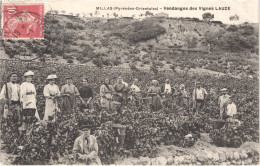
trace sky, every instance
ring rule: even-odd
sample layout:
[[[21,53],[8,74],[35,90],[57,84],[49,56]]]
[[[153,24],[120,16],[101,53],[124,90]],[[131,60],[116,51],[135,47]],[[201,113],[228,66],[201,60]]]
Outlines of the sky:
[[[162,12],[167,13],[172,17],[196,17],[202,19],[202,13],[209,12],[214,15],[214,21],[221,21],[227,24],[236,24],[245,22],[254,23],[259,23],[258,10],[258,0],[191,0],[140,0],[131,0],[126,1],[118,0],[117,1],[113,0],[34,0],[39,3],[44,2],[46,7],[45,12],[51,10],[66,11],[66,13],[79,13],[80,15],[89,13],[95,13],[97,7],[103,7],[101,8],[110,7],[131,7],[136,9],[136,7],[158,7],[158,10],[149,10],[154,14]],[[134,14],[137,16],[144,13],[148,10],[126,10],[122,11],[112,10],[99,10],[99,18],[104,14],[106,18],[109,12],[110,18],[114,17],[112,15],[115,11],[118,15],[127,16],[131,16]],[[164,7],[186,7],[189,9],[184,11],[176,10],[164,10]],[[230,21],[228,17],[235,15],[235,14],[239,16],[239,21]],[[215,10],[207,10],[208,11],[199,10],[199,7],[211,7]],[[230,10],[217,10],[215,9],[221,7],[230,7]],[[190,7],[197,7],[197,10],[190,10]],[[25,0],[30,3],[32,0]],[[11,0],[3,0],[6,2]],[[12,0],[10,1],[14,2],[17,0]]]

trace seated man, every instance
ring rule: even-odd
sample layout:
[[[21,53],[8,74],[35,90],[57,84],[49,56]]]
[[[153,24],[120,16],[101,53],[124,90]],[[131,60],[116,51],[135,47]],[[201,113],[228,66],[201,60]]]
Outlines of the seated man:
[[[97,141],[95,136],[91,135],[90,136],[91,126],[89,126],[83,125],[80,130],[81,134],[74,142],[73,151],[76,156],[78,160],[78,163],[86,165],[101,165],[101,162],[98,156],[98,146]]]

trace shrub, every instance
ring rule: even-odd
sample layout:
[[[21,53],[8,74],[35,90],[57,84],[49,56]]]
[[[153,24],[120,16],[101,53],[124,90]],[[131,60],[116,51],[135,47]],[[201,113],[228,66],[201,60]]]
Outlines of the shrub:
[[[73,63],[73,59],[69,59],[68,58],[67,63]]]

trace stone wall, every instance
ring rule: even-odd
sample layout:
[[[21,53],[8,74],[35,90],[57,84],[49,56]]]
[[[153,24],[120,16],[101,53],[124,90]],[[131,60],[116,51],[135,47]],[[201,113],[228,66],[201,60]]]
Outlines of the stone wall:
[[[127,158],[123,160],[117,162],[114,164],[125,165],[187,165],[191,164],[196,165],[255,165],[259,164],[259,144],[251,142],[244,143],[240,148],[235,148],[217,147],[203,141],[198,141],[193,147],[189,148],[182,148],[174,146],[167,146],[159,147],[155,158],[144,157],[136,158]]]

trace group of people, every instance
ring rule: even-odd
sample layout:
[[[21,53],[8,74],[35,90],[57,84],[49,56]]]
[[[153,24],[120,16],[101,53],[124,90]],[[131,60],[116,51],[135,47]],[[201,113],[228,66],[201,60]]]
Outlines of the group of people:
[[[138,79],[134,78],[132,85],[130,86],[119,76],[115,84],[111,85],[110,80],[106,78],[100,88],[100,103],[102,108],[110,109],[115,104],[122,104],[129,95],[130,99],[140,102],[146,99],[148,99],[153,111],[157,111],[163,108],[162,100],[169,98],[172,99],[176,93],[179,97],[178,103],[182,106],[189,106],[190,97],[183,83],[178,90],[171,86],[169,78],[165,82],[161,87],[157,80],[152,80],[151,85],[145,93],[149,96],[147,97],[143,97],[143,92],[139,86]],[[35,86],[32,82],[34,74],[32,71],[27,71],[24,75],[25,80],[20,86],[17,82],[18,74],[14,72],[9,75],[10,82],[4,84],[0,94],[0,100],[5,100],[4,111],[1,115],[1,117],[12,117],[8,120],[12,123],[20,123],[19,128],[20,131],[26,131],[28,127],[32,122],[35,117],[40,119],[37,109],[36,102],[36,90]],[[92,89],[88,83],[88,79],[85,77],[82,78],[83,87],[79,89],[73,84],[71,77],[66,77],[66,84],[62,86],[61,91],[55,83],[57,77],[54,73],[45,78],[48,80],[48,84],[44,86],[43,93],[45,100],[45,108],[43,120],[47,121],[51,120],[55,121],[57,112],[61,112],[61,114],[72,114],[76,105],[76,99],[79,98],[81,102],[80,107],[81,110],[93,108],[93,100],[94,94]],[[83,134],[78,138],[76,140],[73,149],[78,155],[78,158],[87,161],[94,161],[95,164],[100,164],[100,161],[97,155],[98,148],[96,138],[89,134],[90,128],[85,126],[82,129]],[[237,108],[233,101],[233,97],[227,94],[228,90],[225,88],[221,90],[222,95],[219,98],[219,115],[220,119],[228,120],[232,119],[237,112]],[[202,87],[200,82],[196,82],[196,88],[193,90],[192,97],[193,108],[197,114],[205,108],[205,101],[208,94],[206,90]],[[58,99],[62,98],[61,110],[58,106]]]

